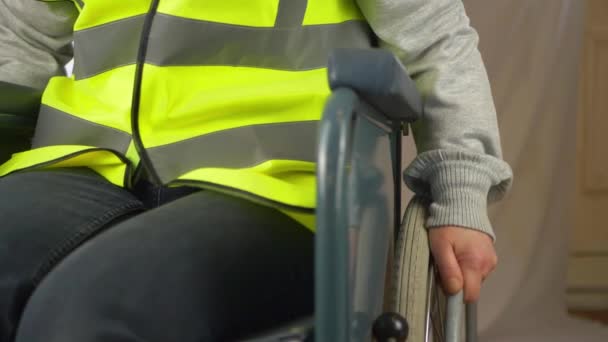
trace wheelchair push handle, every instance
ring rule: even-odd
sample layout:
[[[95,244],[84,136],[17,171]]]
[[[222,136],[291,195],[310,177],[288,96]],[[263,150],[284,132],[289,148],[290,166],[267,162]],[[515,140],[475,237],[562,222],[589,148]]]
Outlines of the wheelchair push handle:
[[[380,49],[336,49],[330,55],[328,67],[329,84],[332,90],[343,87],[350,88],[359,94],[365,101],[391,120],[405,122],[414,122],[422,113],[422,99],[413,81],[409,76],[406,69],[395,55],[391,51]]]

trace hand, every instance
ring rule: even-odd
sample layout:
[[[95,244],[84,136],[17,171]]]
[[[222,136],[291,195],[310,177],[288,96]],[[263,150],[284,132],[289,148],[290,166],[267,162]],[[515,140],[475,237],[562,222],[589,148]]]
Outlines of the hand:
[[[466,303],[478,300],[480,292],[481,284],[486,277],[493,271],[497,264],[497,258],[493,242],[490,236],[482,232],[466,228],[448,226],[429,229],[429,236],[431,251],[440,274],[444,290],[451,295],[456,294],[464,288],[464,296]]]

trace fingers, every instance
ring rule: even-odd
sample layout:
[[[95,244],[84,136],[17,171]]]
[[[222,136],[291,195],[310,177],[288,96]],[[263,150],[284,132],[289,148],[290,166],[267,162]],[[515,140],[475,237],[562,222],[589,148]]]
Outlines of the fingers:
[[[464,299],[466,303],[478,301],[479,297],[481,288],[482,279],[483,277],[481,271],[477,270],[471,268],[463,267],[462,271],[464,280]]]
[[[493,249],[483,251],[472,248],[468,248],[459,255],[457,252],[457,257],[463,275],[464,283],[464,298],[467,303],[476,301],[479,299],[481,287],[484,280],[492,272],[496,265],[497,259]]]
[[[452,295],[457,293],[463,289],[463,276],[461,272],[460,266],[454,252],[454,250],[450,242],[446,240],[437,240],[435,241],[431,240],[431,246],[435,261],[435,263],[438,269],[443,287],[445,292]]]
[[[477,301],[480,295],[480,291],[483,280],[493,271],[497,263],[496,253],[491,239],[485,233],[457,227],[445,227],[438,229],[432,229],[429,233],[430,242],[435,262],[439,271],[445,292],[452,295],[464,289],[464,298],[466,302]]]

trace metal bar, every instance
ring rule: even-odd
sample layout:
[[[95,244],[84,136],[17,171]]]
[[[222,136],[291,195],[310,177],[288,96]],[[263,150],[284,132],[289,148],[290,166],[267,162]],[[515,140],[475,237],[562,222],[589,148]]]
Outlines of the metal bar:
[[[460,342],[463,313],[463,305],[464,307],[463,298],[463,293],[462,291],[457,294],[450,296],[447,301],[447,312],[445,332],[445,342]]]
[[[357,95],[349,89],[338,89],[332,94],[325,109],[319,132],[319,159],[317,165],[318,174],[317,185],[317,228],[315,239],[315,341],[349,342],[350,324],[350,298],[348,276],[348,229],[341,205],[343,201],[343,194],[337,194],[345,190],[346,185],[344,176],[345,160],[337,160],[337,156],[345,157],[345,150],[348,140],[348,130],[355,106],[358,101]]]
[[[477,342],[478,338],[477,337],[477,303],[470,303],[466,305],[466,342]]]

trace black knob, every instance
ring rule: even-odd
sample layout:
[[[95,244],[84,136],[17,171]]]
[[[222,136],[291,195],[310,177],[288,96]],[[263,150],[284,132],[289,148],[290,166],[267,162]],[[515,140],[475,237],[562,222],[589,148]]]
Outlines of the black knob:
[[[376,319],[373,325],[373,336],[380,342],[388,342],[392,339],[398,342],[402,342],[406,341],[409,331],[409,327],[405,318],[396,313],[389,312],[383,314]]]

